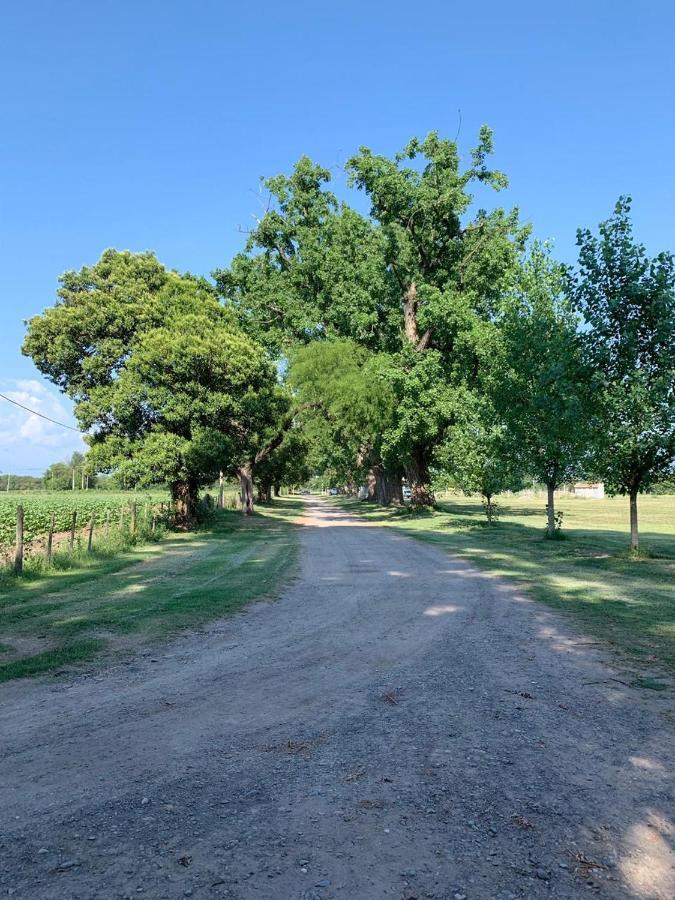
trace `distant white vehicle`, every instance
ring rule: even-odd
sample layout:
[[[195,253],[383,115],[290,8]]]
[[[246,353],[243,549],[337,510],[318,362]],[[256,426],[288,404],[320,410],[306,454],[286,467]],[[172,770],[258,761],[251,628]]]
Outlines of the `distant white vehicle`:
[[[406,485],[402,487],[402,495],[404,500],[408,500],[411,499],[411,491],[410,487]]]
[[[333,487],[328,490],[329,495],[330,495],[334,496],[338,494],[338,489],[334,487]]]

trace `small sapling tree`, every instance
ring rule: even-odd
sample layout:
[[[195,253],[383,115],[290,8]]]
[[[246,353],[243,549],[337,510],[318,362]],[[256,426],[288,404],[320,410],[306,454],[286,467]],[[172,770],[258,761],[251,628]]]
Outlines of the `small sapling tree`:
[[[518,458],[505,425],[499,421],[495,409],[486,397],[472,401],[467,397],[457,422],[449,431],[447,440],[437,455],[439,464],[461,490],[468,495],[479,494],[483,500],[488,523],[492,525],[497,517],[496,496],[505,491],[520,490],[523,480]]]

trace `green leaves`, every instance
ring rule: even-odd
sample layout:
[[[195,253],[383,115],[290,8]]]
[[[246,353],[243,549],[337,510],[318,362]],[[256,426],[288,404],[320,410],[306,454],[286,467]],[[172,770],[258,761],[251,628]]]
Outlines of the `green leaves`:
[[[630,217],[631,198],[621,196],[611,217],[600,225],[598,238],[585,229],[578,232],[579,264],[577,271],[570,276],[570,285],[575,305],[587,324],[584,333],[584,346],[587,357],[595,372],[595,386],[601,409],[601,423],[596,444],[595,465],[610,492],[636,493],[672,473],[675,462],[675,259],[665,252],[650,259],[643,245],[634,241]]]
[[[139,506],[148,502],[167,499],[166,494],[140,495],[130,497],[129,493],[119,493],[104,491],[95,492],[89,491],[65,495],[61,492],[40,494],[33,492],[7,498],[0,497],[0,549],[6,550],[14,544],[16,523],[16,508],[19,503],[24,506],[24,538],[27,543],[46,535],[50,527],[52,514],[54,514],[55,533],[66,532],[71,528],[73,511],[77,511],[77,528],[84,528],[93,516],[96,527],[104,525],[108,517],[119,512],[121,507],[128,511],[132,502],[137,502]]]
[[[212,480],[220,469],[233,471],[254,449],[280,408],[276,372],[262,348],[245,335],[236,324],[232,313],[221,306],[213,289],[205,280],[166,271],[152,254],[133,254],[108,250],[96,265],[63,275],[58,304],[30,322],[23,352],[32,356],[37,366],[76,401],[75,413],[82,427],[90,430],[91,460],[101,470],[117,470],[127,483],[146,484],[159,480],[200,482]]]
[[[564,271],[551,257],[548,248],[536,243],[523,267],[513,292],[505,301],[499,320],[498,341],[495,345],[488,377],[488,389],[499,415],[507,425],[525,469],[539,480],[554,486],[579,477],[589,465],[595,422],[595,404],[590,371],[583,358],[577,323],[563,294]]]
[[[449,429],[445,440],[435,454],[435,462],[468,494],[478,493],[487,499],[507,490],[516,491],[522,487],[524,473],[521,467],[521,462],[511,434],[487,396],[468,392],[458,406],[453,425]]]

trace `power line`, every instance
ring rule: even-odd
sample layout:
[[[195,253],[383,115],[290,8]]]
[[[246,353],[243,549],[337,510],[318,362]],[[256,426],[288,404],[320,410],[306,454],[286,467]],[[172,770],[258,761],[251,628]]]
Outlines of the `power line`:
[[[80,434],[87,434],[79,429],[53,419],[14,400],[0,392],[0,397],[32,414],[36,415],[50,422],[59,426],[76,432]]]

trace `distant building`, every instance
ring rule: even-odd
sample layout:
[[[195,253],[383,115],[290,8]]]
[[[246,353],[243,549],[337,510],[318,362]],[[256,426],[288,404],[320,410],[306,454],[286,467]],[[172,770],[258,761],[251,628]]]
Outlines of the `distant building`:
[[[572,494],[576,496],[581,497],[600,499],[605,497],[604,482],[577,482],[572,485]]]

